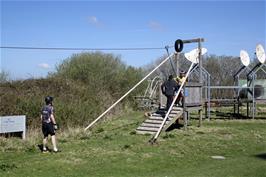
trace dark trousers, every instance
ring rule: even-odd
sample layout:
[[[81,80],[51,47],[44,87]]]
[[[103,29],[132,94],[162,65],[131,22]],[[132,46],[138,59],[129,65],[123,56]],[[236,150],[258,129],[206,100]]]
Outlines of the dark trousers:
[[[167,112],[170,107],[173,101],[173,95],[166,95],[167,99],[166,111],[167,109]]]

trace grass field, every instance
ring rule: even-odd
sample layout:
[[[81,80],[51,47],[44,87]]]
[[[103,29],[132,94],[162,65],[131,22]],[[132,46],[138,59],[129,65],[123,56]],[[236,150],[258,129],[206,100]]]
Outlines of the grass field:
[[[33,177],[42,176],[46,177],[54,176],[79,177],[77,176],[122,177],[141,177],[167,177],[233,177],[261,177],[266,176],[266,120],[213,120],[209,122],[203,120],[203,126],[199,128],[194,120],[188,131],[184,131],[182,129],[175,129],[167,133],[162,133],[156,144],[152,145],[148,143],[151,135],[137,135],[134,131],[140,123],[144,120],[143,113],[139,112],[132,112],[100,123],[95,126],[91,132],[84,133],[81,128],[71,128],[58,131],[59,148],[63,151],[57,154],[51,153],[43,154],[38,150],[37,145],[41,143],[41,134],[33,130],[28,132],[28,140],[24,141],[16,138],[0,138],[0,177],[8,176],[12,177],[21,176]],[[211,157],[217,155],[226,157],[222,160],[214,159]]]

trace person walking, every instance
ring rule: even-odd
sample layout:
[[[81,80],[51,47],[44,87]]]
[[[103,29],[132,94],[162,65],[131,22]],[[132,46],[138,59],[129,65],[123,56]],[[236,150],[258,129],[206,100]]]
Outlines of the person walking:
[[[168,111],[173,101],[173,100],[175,93],[178,89],[179,88],[177,83],[176,82],[173,78],[173,75],[169,75],[168,80],[164,82],[161,86],[162,93],[167,97],[167,101],[166,110]]]
[[[54,115],[54,110],[52,102],[53,102],[53,97],[49,96],[45,97],[45,106],[43,106],[41,112],[42,130],[44,138],[43,139],[43,152],[48,152],[47,143],[49,134],[51,137],[53,148],[53,152],[58,152],[56,141],[55,131],[58,128],[56,122]]]

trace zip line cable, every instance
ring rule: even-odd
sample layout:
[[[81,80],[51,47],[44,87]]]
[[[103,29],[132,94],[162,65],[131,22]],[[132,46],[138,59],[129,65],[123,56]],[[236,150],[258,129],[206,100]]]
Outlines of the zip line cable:
[[[103,50],[101,51],[108,50],[118,50],[116,51],[123,50],[155,50],[165,50],[165,47],[146,47],[142,48],[138,47],[134,48],[71,48],[55,47],[30,47],[14,46],[1,46],[0,48],[3,49],[11,49],[28,50],[85,50],[98,51]],[[172,45],[171,47],[173,47]]]

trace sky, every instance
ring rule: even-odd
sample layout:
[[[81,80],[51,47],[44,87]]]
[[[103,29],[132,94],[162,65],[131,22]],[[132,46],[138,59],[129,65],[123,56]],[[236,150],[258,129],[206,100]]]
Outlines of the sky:
[[[232,1],[173,1],[6,1],[1,0],[1,47],[8,46],[33,47],[86,48],[125,48],[158,47],[173,46],[176,39],[191,39],[200,37],[206,39],[202,46],[208,49],[208,54],[238,56],[241,49],[246,50],[252,58],[254,55],[256,45],[260,43],[265,47],[266,24],[266,5],[265,0],[256,1],[252,0]],[[54,72],[57,66],[64,60],[70,57],[75,53],[83,52],[85,51],[26,50],[1,49],[0,53],[1,57],[0,67],[2,71],[8,72],[12,79],[22,79],[43,77],[47,76],[48,72]],[[122,61],[131,66],[140,67],[153,62],[167,52],[164,48],[160,50],[130,51],[102,51],[108,53],[112,53],[121,57]],[[184,46],[184,52],[188,52],[198,46],[195,44],[189,44]],[[170,52],[174,52],[171,47]]]

